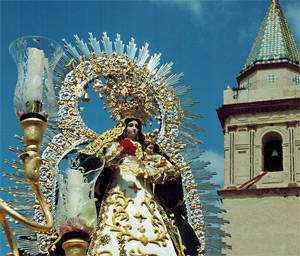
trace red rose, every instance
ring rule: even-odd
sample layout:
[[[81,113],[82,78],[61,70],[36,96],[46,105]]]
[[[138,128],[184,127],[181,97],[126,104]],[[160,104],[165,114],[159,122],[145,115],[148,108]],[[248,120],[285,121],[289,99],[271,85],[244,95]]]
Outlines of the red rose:
[[[125,139],[120,141],[120,145],[117,147],[123,147],[123,150],[121,151],[124,155],[125,154],[132,156],[135,156],[135,151],[136,153],[137,148],[132,142],[130,139]]]

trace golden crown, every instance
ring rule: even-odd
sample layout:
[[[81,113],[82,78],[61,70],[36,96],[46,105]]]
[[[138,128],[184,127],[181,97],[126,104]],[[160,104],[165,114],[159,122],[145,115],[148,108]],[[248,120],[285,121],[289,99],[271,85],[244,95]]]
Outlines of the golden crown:
[[[101,80],[97,80],[94,84],[93,91],[99,93],[100,98],[105,97],[104,109],[109,109],[110,117],[115,120],[119,120],[128,117],[135,117],[141,120],[144,125],[147,122],[152,121],[152,117],[158,107],[154,95],[153,86],[154,80],[149,78],[150,73],[148,69],[146,69],[147,63],[142,66],[136,65],[136,63],[129,60],[127,55],[118,56],[114,53],[113,57],[108,57],[109,69],[113,75],[105,77],[107,78],[104,84]],[[100,62],[105,62],[103,58]]]

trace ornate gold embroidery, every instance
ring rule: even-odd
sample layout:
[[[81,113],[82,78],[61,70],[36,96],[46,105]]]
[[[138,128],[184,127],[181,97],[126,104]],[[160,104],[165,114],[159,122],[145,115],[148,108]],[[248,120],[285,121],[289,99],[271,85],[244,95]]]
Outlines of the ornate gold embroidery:
[[[100,243],[101,245],[105,245],[109,243],[111,239],[110,235],[106,235],[108,234],[101,236],[100,239]]]
[[[136,185],[137,184],[133,182],[132,185],[128,186],[129,188],[133,189],[136,194],[137,192],[138,191],[142,189]]]
[[[145,246],[147,245],[149,241],[147,237],[143,234],[142,235],[139,239],[141,243]]]
[[[137,228],[138,231],[142,233],[144,233],[146,230],[142,224],[139,228]]]
[[[133,254],[135,253],[135,249],[134,251],[133,249],[129,251],[129,255],[132,256],[159,256],[156,254],[143,253],[138,247],[137,252],[140,254]]]
[[[109,185],[108,185],[104,194],[103,200],[101,206],[98,219],[97,228],[96,232],[94,232],[93,237],[92,235],[91,241],[87,255],[90,256],[95,256],[100,255],[96,253],[96,249],[100,244],[99,238],[101,234],[101,231],[104,229],[105,225],[105,221],[108,217],[105,212],[107,211],[108,205],[110,205],[110,201],[107,200],[109,196],[112,191],[113,185],[112,187],[112,182],[110,181]],[[103,253],[111,253],[107,255],[109,256],[112,256],[111,252],[107,251],[103,251]]]
[[[79,122],[79,120],[78,116],[72,116],[74,117],[66,118],[65,117],[64,122],[68,123]]]
[[[146,219],[148,219],[146,217],[139,212],[133,216],[137,219],[138,219],[140,223]]]
[[[165,136],[169,138],[173,141],[176,141],[176,137],[173,135],[169,133],[166,133]]]
[[[144,174],[145,173],[143,169],[138,169],[130,168],[124,165],[123,165],[119,166],[119,167],[123,174],[124,173],[130,173],[136,175],[134,176],[139,176]]]
[[[119,246],[120,256],[126,255],[124,254],[126,253],[125,246],[125,238],[123,237],[119,237],[121,238],[117,238]]]
[[[118,136],[122,135],[123,132],[126,126],[124,118],[121,122],[112,128],[106,131],[97,137],[97,139],[96,139],[84,149],[79,151],[81,153],[83,153],[89,155],[93,155],[97,153],[98,154],[102,153],[104,148],[110,143],[114,141]]]
[[[76,111],[75,108],[69,108],[68,110],[70,115],[76,116],[74,115],[76,115]]]
[[[121,239],[121,237],[127,236],[128,238],[127,240],[128,242],[132,240],[140,241],[143,245],[147,245],[149,243],[157,244],[159,246],[166,246],[167,234],[166,229],[164,225],[154,213],[155,209],[155,201],[147,195],[148,202],[144,202],[141,204],[145,204],[152,215],[151,218],[151,222],[153,226],[158,227],[160,226],[163,227],[163,231],[156,229],[153,230],[156,235],[155,239],[149,239],[143,235],[140,237],[133,236],[130,231],[133,227],[129,224],[121,225],[120,222],[125,221],[129,221],[129,216],[126,210],[129,203],[134,203],[133,199],[126,198],[125,191],[120,192],[118,191],[110,191],[107,200],[109,202],[104,208],[108,209],[109,205],[114,205],[114,212],[112,217],[113,227],[109,230],[112,231],[117,232],[117,239]],[[102,220],[99,226],[105,225]]]
[[[157,235],[154,241],[151,242],[160,245],[159,244],[157,241],[161,241],[163,246],[165,247],[166,245],[167,235],[166,237],[167,231],[163,222],[159,220],[159,218],[154,214],[155,208],[155,203],[156,203],[153,197],[151,197],[146,194],[146,196],[145,194],[146,200],[142,202],[141,201],[141,205],[146,205],[146,206],[151,214],[151,223],[153,227],[159,227],[159,226],[163,228],[163,231],[160,232],[158,229],[154,229],[154,233]],[[148,241],[150,242],[152,241]]]
[[[180,247],[179,246],[180,250],[180,253],[181,251],[182,255],[185,255],[184,250],[186,250],[186,247],[183,245],[181,237],[179,230],[176,225],[173,225],[174,232],[176,235],[178,239]]]
[[[111,226],[110,231],[116,232],[116,238],[120,241],[126,238],[126,241],[129,242],[132,240],[138,241],[145,246],[150,243],[158,245],[159,247],[163,246],[166,247],[167,234],[167,230],[165,225],[159,218],[155,213],[156,211],[156,204],[158,208],[160,206],[155,202],[154,198],[147,195],[145,201],[140,204],[145,205],[149,211],[151,215],[151,222],[154,228],[153,232],[155,235],[155,237],[150,239],[143,234],[144,229],[140,226],[139,230],[142,234],[141,236],[134,236],[131,231],[133,227],[129,224],[130,222],[130,217],[127,212],[127,208],[130,203],[134,204],[134,200],[126,197],[125,190],[120,192],[112,188],[112,184],[110,184],[108,189],[104,196],[103,203],[100,210],[99,217],[99,221],[97,230],[94,234],[92,240],[88,256],[93,256],[96,254],[91,254],[92,248],[97,248],[101,247],[101,243],[100,239],[101,235],[101,231],[107,226]],[[107,212],[111,206],[114,209],[111,221],[112,221],[112,225],[107,224]],[[137,214],[141,215],[140,213]]]
[[[169,118],[168,116],[166,119],[167,124],[168,123],[178,125],[179,123],[177,120]],[[177,139],[173,140],[173,141],[177,141],[175,140]]]
[[[176,249],[179,254],[180,250],[180,249],[178,244],[174,235],[173,229],[173,225],[172,224],[172,229],[171,229],[169,224],[168,223],[169,218],[164,209],[160,204],[157,204],[157,207],[164,221],[167,228],[168,233],[170,236]],[[156,201],[159,199],[155,198]]]
[[[101,251],[95,254],[97,255],[94,256],[99,256],[103,255],[108,256],[112,256],[112,255],[111,251],[105,250],[103,251]]]

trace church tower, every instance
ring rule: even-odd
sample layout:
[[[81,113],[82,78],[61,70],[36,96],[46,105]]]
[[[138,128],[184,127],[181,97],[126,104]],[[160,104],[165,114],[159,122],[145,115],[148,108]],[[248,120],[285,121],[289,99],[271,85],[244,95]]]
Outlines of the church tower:
[[[238,87],[232,89],[228,86],[224,92],[224,103],[217,111],[222,127],[224,135],[224,188],[218,192],[223,196],[223,207],[227,211],[224,216],[230,223],[223,226],[225,232],[232,235],[224,240],[233,247],[223,252],[229,255],[300,255],[300,100],[300,58],[299,51],[280,6],[278,0],[271,0],[269,7],[245,65],[237,78]]]

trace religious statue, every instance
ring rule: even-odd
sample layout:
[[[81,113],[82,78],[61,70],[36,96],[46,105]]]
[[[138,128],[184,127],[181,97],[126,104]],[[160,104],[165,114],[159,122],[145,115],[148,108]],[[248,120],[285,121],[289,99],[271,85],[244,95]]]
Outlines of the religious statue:
[[[182,190],[178,183],[180,176],[180,170],[176,165],[169,162],[167,154],[160,150],[161,155],[155,152],[155,159],[145,160],[142,145],[150,136],[145,136],[142,130],[142,122],[138,117],[132,118],[125,117],[117,128],[121,133],[116,135],[111,142],[102,147],[106,162],[105,176],[101,176],[98,187],[98,194],[99,214],[97,228],[92,238],[88,255],[92,256],[97,255],[197,255],[197,249],[201,246],[192,228],[186,220],[182,204],[184,200]],[[104,193],[104,188],[102,184],[108,184]],[[88,149],[82,152],[91,153]]]
[[[192,133],[200,129],[189,120],[199,118],[199,114],[185,108],[193,105],[196,101],[186,98],[179,98],[189,91],[190,87],[182,86],[172,87],[179,83],[182,74],[166,76],[170,73],[172,63],[163,65],[158,69],[161,54],[156,54],[146,61],[149,56],[147,43],[139,52],[139,57],[134,57],[137,49],[133,38],[127,47],[127,53],[124,53],[124,45],[118,34],[115,43],[115,52],[108,37],[105,32],[102,41],[104,50],[100,49],[99,42],[90,34],[90,50],[76,35],[77,44],[82,54],[64,40],[66,50],[73,58],[64,54],[56,68],[56,88],[59,99],[58,118],[48,124],[55,136],[47,143],[42,155],[43,165],[40,170],[45,186],[44,191],[52,197],[51,209],[54,214],[57,210],[57,200],[60,196],[54,175],[49,175],[53,169],[59,170],[61,161],[70,154],[76,152],[75,156],[71,161],[71,168],[66,170],[69,174],[70,182],[75,179],[71,174],[77,169],[83,173],[78,176],[83,182],[85,174],[98,170],[100,174],[93,186],[97,216],[89,218],[91,211],[83,207],[80,217],[85,220],[84,228],[78,229],[91,235],[87,252],[87,256],[164,255],[184,256],[191,255],[204,255],[206,248],[205,224],[196,182],[192,170],[202,170],[205,165],[197,160],[201,154],[195,145],[202,142]],[[104,99],[104,109],[111,113],[111,118],[118,122],[115,126],[99,134],[87,127],[81,115],[80,101],[89,102],[88,89],[92,83],[92,91],[99,94],[100,99]],[[64,255],[57,233],[64,237],[73,231],[69,228],[56,226],[52,234],[39,234],[32,250],[27,243],[24,251],[29,254],[38,247],[38,252],[42,255],[49,251],[50,255]],[[38,210],[34,217],[41,216]],[[158,121],[153,125],[153,119]],[[88,206],[93,201],[88,200]]]

